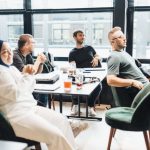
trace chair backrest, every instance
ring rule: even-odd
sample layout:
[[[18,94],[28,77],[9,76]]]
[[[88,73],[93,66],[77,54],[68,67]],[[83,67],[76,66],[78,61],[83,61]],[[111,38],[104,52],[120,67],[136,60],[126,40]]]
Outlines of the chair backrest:
[[[113,99],[115,103],[115,106],[130,107],[133,100],[131,98],[128,94],[126,90],[126,88],[122,87],[115,87],[111,86],[112,93],[113,95]]]
[[[146,85],[145,86],[142,90],[141,89],[135,97],[132,103],[131,107],[133,108],[138,107],[136,106],[140,103],[139,102],[144,100],[144,97],[145,99],[147,95],[148,97],[150,90],[150,83],[149,83]]]
[[[30,146],[34,146],[32,145],[39,146],[39,150],[40,150],[40,143],[36,141],[34,141],[27,139],[19,137],[16,136],[14,131],[10,123],[9,124],[9,120],[8,122],[0,111],[0,139],[4,140],[13,141],[21,142],[29,144],[27,145]]]
[[[149,126],[150,128],[150,83],[148,83],[137,95],[134,99],[133,103],[132,103],[131,107],[135,109],[131,120],[132,122],[140,125],[142,124],[142,127],[144,124],[146,128],[147,127]]]
[[[9,122],[5,119],[2,113],[0,113],[0,138],[2,138],[4,140],[11,140],[15,138],[16,137],[13,129]]]

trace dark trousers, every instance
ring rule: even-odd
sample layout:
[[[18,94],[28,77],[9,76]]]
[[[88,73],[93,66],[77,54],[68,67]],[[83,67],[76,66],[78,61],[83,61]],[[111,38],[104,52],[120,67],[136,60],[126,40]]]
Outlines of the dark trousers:
[[[37,101],[38,102],[37,105],[41,106],[46,107],[48,103],[48,95],[46,94],[42,94],[34,93],[33,95],[34,97]]]
[[[101,85],[102,84],[99,84],[89,97],[88,100],[88,106],[90,107],[94,107],[95,101],[97,97],[98,97],[100,93],[102,88]],[[72,99],[73,105],[78,105],[78,100],[76,96],[73,96]],[[82,101],[83,97],[80,97],[80,101]]]
[[[135,97],[138,93],[140,90],[134,87],[130,87],[126,88],[126,89],[129,96],[129,100],[127,101],[129,101],[129,105],[130,107]]]

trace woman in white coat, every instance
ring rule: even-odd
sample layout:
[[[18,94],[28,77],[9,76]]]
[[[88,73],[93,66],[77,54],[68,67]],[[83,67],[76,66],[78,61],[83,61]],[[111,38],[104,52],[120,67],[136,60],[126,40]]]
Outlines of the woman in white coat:
[[[0,110],[4,115],[6,119],[10,122],[15,132],[16,136],[25,138],[41,142],[46,143],[48,150],[72,150],[76,149],[74,138],[70,125],[67,119],[60,114],[56,112],[49,109],[43,107],[37,106],[35,101],[32,95],[34,88],[35,81],[33,75],[32,76],[33,71],[31,65],[27,66],[24,70],[24,74],[22,74],[13,66],[11,66],[13,60],[12,57],[12,52],[10,48],[8,43],[0,40]]]

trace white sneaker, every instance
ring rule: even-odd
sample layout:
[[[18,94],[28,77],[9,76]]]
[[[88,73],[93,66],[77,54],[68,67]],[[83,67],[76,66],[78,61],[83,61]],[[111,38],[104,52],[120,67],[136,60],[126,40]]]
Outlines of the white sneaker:
[[[94,107],[89,107],[88,110],[89,116],[93,116],[93,117],[97,115],[93,108]]]
[[[81,132],[87,129],[88,127],[88,123],[79,121],[71,121],[70,124],[75,138],[80,132]]]
[[[72,110],[71,108],[71,113],[69,114],[73,115],[77,115],[78,113],[78,105],[73,105]]]

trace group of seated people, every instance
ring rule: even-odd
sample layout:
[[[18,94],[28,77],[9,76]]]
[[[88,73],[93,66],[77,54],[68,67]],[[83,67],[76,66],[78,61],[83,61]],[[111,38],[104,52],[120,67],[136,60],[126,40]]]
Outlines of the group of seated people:
[[[68,122],[68,120],[62,115],[52,110],[45,107],[38,106],[36,101],[33,96],[34,85],[35,83],[34,74],[42,72],[43,64],[46,60],[45,54],[39,54],[35,62],[33,60],[31,54],[34,48],[35,41],[32,36],[28,34],[24,34],[19,37],[18,43],[18,48],[14,51],[12,51],[8,43],[4,41],[0,40],[0,106],[0,110],[12,126],[15,132],[16,136],[25,138],[41,142],[46,143],[49,150],[76,150],[77,148],[71,127],[74,125]],[[108,35],[108,38],[112,47],[112,51],[108,59],[107,64],[108,65],[107,82],[110,86],[123,87],[127,87],[127,91],[132,98],[149,82],[147,78],[143,75],[139,68],[136,66],[135,61],[130,55],[123,50],[126,46],[126,39],[120,27],[115,27],[111,29]],[[69,63],[76,63],[77,68],[90,67],[97,67],[100,59],[98,55],[92,47],[83,45],[84,37],[83,31],[78,31],[74,32],[73,36],[76,42],[76,47],[70,52],[69,57]],[[90,108],[89,115],[96,116],[96,112],[94,110],[94,105],[96,97],[100,94],[100,86],[98,86],[89,98],[89,104],[88,104]],[[76,97],[73,97],[73,101],[74,105],[72,109],[72,114],[77,114],[77,103]],[[84,130],[87,126],[87,124],[78,124],[82,126]]]

